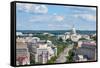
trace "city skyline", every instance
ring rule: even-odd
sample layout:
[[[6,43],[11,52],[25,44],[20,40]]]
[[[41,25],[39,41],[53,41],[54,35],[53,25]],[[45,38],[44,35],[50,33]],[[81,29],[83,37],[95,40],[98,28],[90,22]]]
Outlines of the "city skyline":
[[[45,5],[37,4],[17,3],[16,12],[17,16],[16,19],[17,17],[16,22],[16,26],[17,30],[67,30],[71,29],[73,25],[75,25],[73,26],[77,29],[75,30],[96,30],[96,8],[92,7],[85,7],[71,6],[51,5]]]

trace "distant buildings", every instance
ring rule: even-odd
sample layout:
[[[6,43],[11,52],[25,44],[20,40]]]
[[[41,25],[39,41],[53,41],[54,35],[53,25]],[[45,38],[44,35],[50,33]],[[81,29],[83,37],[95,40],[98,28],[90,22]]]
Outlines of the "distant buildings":
[[[44,34],[43,32],[43,35],[54,36],[54,34],[49,33],[45,32]]]
[[[66,41],[66,40],[70,39],[71,41],[76,42],[77,42],[81,39],[91,40],[91,36],[92,38],[97,36],[96,35],[96,34],[91,35],[81,34],[77,34],[76,29],[74,27],[69,31],[71,32],[67,32],[61,35],[58,35],[58,39],[62,39],[65,43]]]
[[[22,36],[24,34],[21,32],[16,32],[17,37],[18,36]]]
[[[82,36],[76,33],[76,28],[75,30],[74,26],[70,32],[66,32],[64,35],[58,35],[58,39],[61,38],[64,42],[68,39],[71,39],[72,41],[77,42],[81,37]]]
[[[26,34],[19,32],[17,32],[16,35],[17,35],[16,42],[16,64],[19,65],[26,65],[31,63],[34,64],[44,64],[48,62],[49,59],[50,61],[52,57],[57,56],[57,47],[51,42],[53,41],[47,40],[42,40],[38,37],[34,37],[34,35],[37,35],[35,34]],[[76,29],[73,27],[70,32],[67,32],[62,35],[58,35],[57,39],[61,39],[63,42],[72,41],[70,42],[75,43],[72,45],[75,45],[76,42],[77,44],[76,48],[73,48],[74,55],[73,57],[73,61],[77,62],[82,61],[91,61],[96,60],[96,40],[95,42],[96,38],[96,34],[90,35],[88,35],[84,34],[86,35],[77,34]],[[53,36],[55,35],[50,33],[44,32],[46,33],[41,34],[44,38],[44,34],[46,36]],[[38,35],[40,36],[40,34],[37,34]]]
[[[84,38],[88,40],[90,39],[90,36],[88,35],[82,35],[82,38]]]

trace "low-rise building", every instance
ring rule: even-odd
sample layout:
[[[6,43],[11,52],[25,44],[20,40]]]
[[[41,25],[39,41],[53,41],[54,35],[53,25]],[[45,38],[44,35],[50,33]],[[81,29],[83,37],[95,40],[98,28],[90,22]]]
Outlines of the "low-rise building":
[[[83,55],[84,58],[88,60],[86,61],[92,61],[96,60],[96,43],[93,41],[89,41],[83,40],[85,41],[80,41],[79,40],[77,49],[74,50],[75,56],[74,57],[74,61],[78,61],[77,56],[79,55]],[[75,58],[76,56],[76,60]],[[84,61],[83,59],[82,61]],[[79,59],[79,61],[80,61],[80,60]]]
[[[87,61],[87,58],[85,56],[81,55],[75,55],[73,58],[74,61],[77,62],[83,61]]]
[[[84,38],[88,40],[90,39],[90,36],[88,35],[82,35],[82,38]]]

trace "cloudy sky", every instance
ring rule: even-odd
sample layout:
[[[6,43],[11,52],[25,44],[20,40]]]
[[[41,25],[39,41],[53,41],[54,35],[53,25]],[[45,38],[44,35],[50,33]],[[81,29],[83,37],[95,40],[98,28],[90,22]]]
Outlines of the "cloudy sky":
[[[74,24],[74,27],[78,30],[96,30],[96,8],[92,7],[86,7],[70,6],[49,5],[33,4],[21,3],[17,3],[16,10],[17,17],[15,18],[17,18],[16,21],[17,22],[16,25],[17,30],[67,30],[71,29]]]

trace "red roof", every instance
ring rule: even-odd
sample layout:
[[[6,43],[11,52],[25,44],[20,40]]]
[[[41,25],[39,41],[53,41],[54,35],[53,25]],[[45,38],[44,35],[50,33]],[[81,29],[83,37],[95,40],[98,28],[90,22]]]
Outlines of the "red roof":
[[[18,56],[16,60],[22,63],[22,62],[29,57],[26,56],[19,56],[19,58]]]

